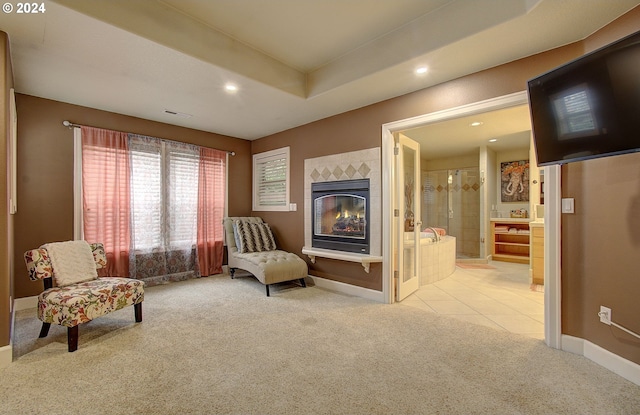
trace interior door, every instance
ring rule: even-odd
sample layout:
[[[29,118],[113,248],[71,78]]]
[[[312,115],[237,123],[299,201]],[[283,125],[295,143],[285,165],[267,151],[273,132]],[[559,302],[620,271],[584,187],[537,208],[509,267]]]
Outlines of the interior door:
[[[397,278],[396,300],[401,301],[419,288],[420,256],[421,205],[420,200],[420,152],[418,143],[400,134],[398,142],[395,167],[396,171],[396,195],[395,200],[396,208],[396,246],[398,271]]]

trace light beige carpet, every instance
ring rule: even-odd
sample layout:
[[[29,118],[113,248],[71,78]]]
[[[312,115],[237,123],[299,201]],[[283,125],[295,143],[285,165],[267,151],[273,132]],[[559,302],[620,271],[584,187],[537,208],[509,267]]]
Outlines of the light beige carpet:
[[[464,322],[399,304],[386,305],[310,287],[283,285],[272,288],[272,297],[265,297],[264,287],[251,277],[231,279],[225,275],[147,288],[143,323],[135,324],[131,307],[80,326],[79,350],[68,354],[65,328],[53,326],[47,339],[37,339],[40,326],[33,309],[18,312],[14,345],[18,358],[8,367],[0,371],[0,414],[640,414],[640,387],[582,357],[546,347],[541,341]]]

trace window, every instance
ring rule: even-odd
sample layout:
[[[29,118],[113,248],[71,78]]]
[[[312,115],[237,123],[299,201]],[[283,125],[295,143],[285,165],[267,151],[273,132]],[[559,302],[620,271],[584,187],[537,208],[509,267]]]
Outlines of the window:
[[[191,145],[138,136],[131,136],[130,141],[131,167],[131,187],[133,240],[136,250],[158,250],[190,249],[196,238],[198,207],[198,187],[199,151],[198,147]]]
[[[108,258],[107,268],[103,270],[106,276],[129,276],[156,283],[222,273],[223,249],[223,235],[222,222],[226,207],[226,174],[227,152],[173,141],[83,126],[74,133],[75,145],[74,222],[78,228],[74,232],[75,238],[103,243]]]
[[[253,211],[289,211],[289,200],[290,178],[289,171],[290,147],[283,148],[253,155]]]

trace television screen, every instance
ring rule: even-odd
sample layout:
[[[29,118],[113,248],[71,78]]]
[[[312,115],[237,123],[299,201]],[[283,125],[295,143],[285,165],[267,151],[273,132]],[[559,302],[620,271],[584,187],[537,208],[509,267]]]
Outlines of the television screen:
[[[560,164],[569,162],[630,152],[640,151],[640,31],[632,35],[528,81],[528,91],[535,147],[538,165]]]

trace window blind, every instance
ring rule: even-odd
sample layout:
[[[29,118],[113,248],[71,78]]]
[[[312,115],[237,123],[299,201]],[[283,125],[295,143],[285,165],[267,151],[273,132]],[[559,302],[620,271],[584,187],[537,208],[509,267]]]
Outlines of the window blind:
[[[198,182],[199,160],[199,149],[194,146],[177,146],[172,143],[165,143],[166,152],[167,178],[165,188],[167,196],[167,236],[169,249],[191,249],[196,239],[197,231],[198,203]]]
[[[258,154],[254,156],[254,210],[288,210],[289,198],[289,147],[284,148],[264,153]]]
[[[276,159],[258,163],[258,203],[262,206],[283,206],[286,202],[286,169],[287,165],[285,157]]]
[[[165,214],[164,204],[162,202],[162,169],[161,150],[159,146],[154,146],[139,140],[130,140],[131,172],[131,203],[132,225],[132,237],[133,247],[137,250],[150,250],[163,247],[162,235],[163,221]]]

